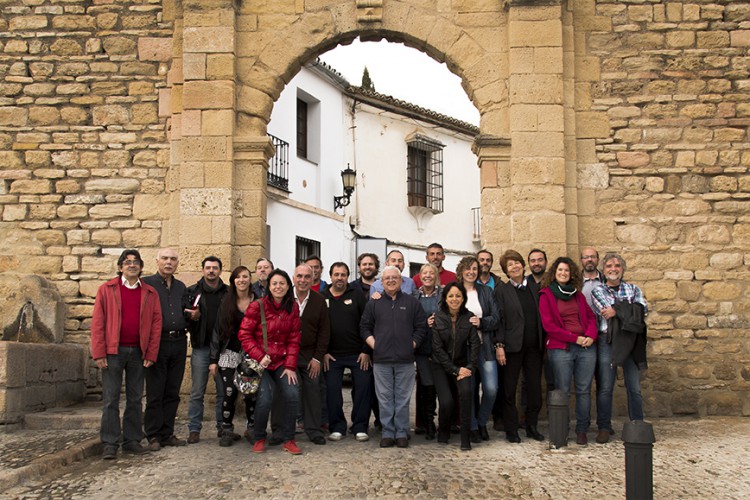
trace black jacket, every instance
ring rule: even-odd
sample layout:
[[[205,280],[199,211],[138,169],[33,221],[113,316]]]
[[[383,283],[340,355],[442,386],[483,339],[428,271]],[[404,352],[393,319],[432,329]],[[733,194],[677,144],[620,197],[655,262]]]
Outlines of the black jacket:
[[[476,328],[469,321],[474,315],[470,313],[461,315],[457,318],[454,335],[451,317],[443,311],[436,312],[434,327],[432,328],[433,340],[432,360],[441,366],[443,370],[452,375],[457,376],[461,367],[468,369],[475,373],[480,344]]]
[[[222,340],[221,323],[221,311],[213,330],[210,344],[209,359],[211,364],[217,364],[222,352],[229,347],[232,347],[234,351],[242,353],[242,348],[238,338],[239,328],[244,317],[246,314],[235,306],[233,309],[233,326],[229,336],[226,340]]]
[[[478,300],[482,309],[482,317],[480,320],[480,329],[482,333],[482,343],[480,349],[482,351],[484,359],[495,359],[494,343],[497,342],[496,336],[502,320],[502,312],[499,308],[492,289],[485,285],[479,283],[475,283],[475,287],[478,295]]]
[[[360,323],[367,301],[365,295],[350,282],[345,292],[338,298],[334,298],[329,287],[320,294],[327,300],[330,323],[330,336],[328,348],[328,353],[335,357],[343,355],[358,355],[362,353],[371,354],[372,350],[366,344],[360,336]]]
[[[647,368],[646,348],[647,328],[645,321],[645,311],[643,305],[639,303],[616,302],[613,307],[617,314],[608,321],[607,341],[612,344],[612,366],[622,366],[626,359],[632,354],[633,360],[641,371]]]
[[[208,315],[205,293],[210,293],[219,294],[218,303],[220,304],[223,297],[227,291],[227,287],[220,279],[217,288],[213,290],[209,289],[205,286],[205,282],[202,277],[195,285],[188,287],[187,292],[189,307],[193,307],[196,297],[200,294],[198,305],[200,312],[200,318],[196,321],[188,321],[188,330],[190,334],[191,345],[195,348],[209,344],[211,337],[214,325],[207,325],[206,319]],[[215,316],[218,320],[218,308]]]
[[[399,290],[393,299],[385,293],[380,299],[368,301],[360,323],[360,334],[363,340],[373,335],[375,339],[375,346],[373,356],[373,362],[394,363],[413,363],[415,359],[413,342],[419,345],[425,336],[427,328],[427,318],[421,305],[414,297],[403,293]]]
[[[523,346],[523,342],[525,319],[521,303],[513,284],[507,282],[495,287],[494,293],[499,307],[503,312],[502,323],[497,332],[496,341],[505,344],[505,351],[509,353],[520,352]],[[544,335],[541,323],[541,317],[537,313],[538,345],[540,351],[544,352]],[[532,279],[527,281],[528,286],[538,310],[539,299],[538,286]]]

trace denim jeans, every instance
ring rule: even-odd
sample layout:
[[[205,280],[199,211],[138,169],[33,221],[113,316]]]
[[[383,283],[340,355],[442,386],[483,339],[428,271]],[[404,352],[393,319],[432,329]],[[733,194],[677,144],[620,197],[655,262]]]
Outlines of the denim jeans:
[[[617,367],[612,367],[612,345],[606,342],[606,333],[600,334],[598,338],[597,369],[596,373],[597,385],[597,428],[611,430],[612,398],[617,371]],[[628,408],[628,414],[630,421],[643,420],[643,404],[640,383],[640,371],[630,355],[623,365],[624,380],[627,392]]]
[[[552,349],[548,351],[549,357],[555,376],[555,387],[564,390],[569,397],[572,378],[574,381],[576,401],[575,405],[576,421],[576,432],[587,432],[590,424],[591,394],[591,388],[596,366],[596,347],[585,348],[573,343],[568,343],[569,349]]]
[[[410,401],[415,381],[415,367],[413,363],[376,363],[373,367],[375,383],[375,390],[378,398],[380,409],[380,421],[382,425],[382,438],[406,438],[409,430],[409,415]]]
[[[126,446],[132,443],[138,443],[143,439],[142,418],[142,402],[144,383],[144,371],[142,354],[139,347],[119,347],[117,355],[107,354],[107,368],[102,369],[102,389],[104,406],[102,413],[100,434],[101,442],[106,446],[119,447],[121,431],[119,408],[120,394],[124,371],[125,375],[126,404],[122,424],[122,443]]]
[[[286,442],[294,439],[295,433],[295,424],[297,415],[299,395],[298,385],[291,384],[286,376],[282,378],[285,367],[281,366],[274,370],[265,370],[262,376],[260,388],[258,392],[255,410],[255,421],[254,432],[255,440],[266,439],[268,421],[273,402],[275,389],[279,389],[279,395],[282,399],[282,439]]]
[[[357,360],[358,355],[340,355],[329,362],[329,369],[325,374],[327,389],[327,402],[330,432],[347,433],[347,423],[343,408],[343,399],[342,384],[345,368],[349,368],[352,375],[352,385],[351,394],[352,400],[351,425],[351,432],[355,434],[360,432],[367,433],[371,406],[372,382],[371,370],[362,370]]]
[[[209,357],[210,347],[203,347],[201,348],[193,348],[191,358],[191,369],[192,383],[188,413],[188,426],[189,432],[201,432],[204,410],[204,397],[208,381],[209,374],[208,367],[210,363]],[[215,421],[217,430],[221,430],[222,414],[223,385],[218,375],[214,377],[216,389]]]
[[[480,381],[482,389],[481,401],[477,412],[472,405],[471,430],[477,430],[481,426],[486,426],[493,409],[498,390],[498,365],[495,359],[488,359],[483,349],[480,349],[478,364],[479,377],[471,377],[475,384]]]

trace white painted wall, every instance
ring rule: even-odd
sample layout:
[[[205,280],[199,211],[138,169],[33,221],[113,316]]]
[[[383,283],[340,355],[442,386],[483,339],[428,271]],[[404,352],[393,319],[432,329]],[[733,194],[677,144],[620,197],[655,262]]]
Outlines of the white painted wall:
[[[289,198],[269,196],[267,221],[271,228],[270,257],[278,267],[291,271],[294,265],[296,235],[320,242],[324,267],[323,278],[328,281],[328,268],[332,262],[340,260],[348,263],[354,272],[356,265],[354,237],[349,225],[354,223],[354,231],[363,236],[386,238],[393,242],[388,248],[401,248],[408,263],[425,261],[424,247],[436,240],[442,243],[447,251],[474,252],[479,249],[473,241],[473,222],[471,209],[480,205],[479,172],[476,158],[471,151],[472,138],[452,131],[359,103],[352,113],[352,100],[344,96],[340,88],[327,77],[305,66],[283,91],[272,112],[268,132],[289,143]],[[406,138],[416,131],[443,144],[444,212],[425,218],[421,230],[407,207],[406,161],[407,149]],[[317,161],[298,158],[296,154],[296,102],[298,95],[309,101],[316,101],[311,107],[320,119],[320,124],[310,121],[309,128],[320,130],[319,145],[310,146],[310,153]],[[349,162],[357,171],[357,184],[351,205],[338,215],[333,212],[333,197],[343,193],[340,174]],[[449,252],[444,267],[454,269],[460,257]]]

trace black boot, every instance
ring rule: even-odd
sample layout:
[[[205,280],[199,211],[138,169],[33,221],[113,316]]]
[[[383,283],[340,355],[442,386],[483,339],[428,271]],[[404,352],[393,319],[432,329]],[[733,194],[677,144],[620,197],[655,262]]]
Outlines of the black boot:
[[[544,441],[545,437],[539,432],[536,426],[537,425],[533,425],[527,424],[526,431],[527,438],[528,437],[538,441]]]
[[[436,428],[434,421],[436,406],[436,391],[434,386],[423,386],[423,400],[422,404],[423,412],[423,416],[422,420],[425,427],[425,439],[430,440],[435,440]]]
[[[460,448],[463,451],[468,451],[472,449],[471,444],[471,433],[468,427],[462,426],[460,430],[461,445]]]

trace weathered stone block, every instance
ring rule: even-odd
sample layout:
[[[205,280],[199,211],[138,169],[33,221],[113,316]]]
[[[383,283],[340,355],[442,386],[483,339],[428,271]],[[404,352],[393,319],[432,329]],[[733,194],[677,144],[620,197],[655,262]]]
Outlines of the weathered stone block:
[[[13,194],[47,194],[51,192],[51,184],[49,180],[43,179],[38,180],[22,179],[12,181],[10,188],[10,192]]]
[[[103,47],[106,53],[110,55],[122,55],[135,54],[136,50],[136,42],[130,38],[119,36],[110,36],[103,39]]]
[[[105,219],[121,217],[129,217],[132,212],[130,205],[123,203],[106,203],[108,204],[96,205],[89,210],[89,215],[95,219]]]
[[[92,116],[94,125],[99,125],[103,126],[112,125],[124,125],[129,123],[130,118],[128,110],[125,106],[117,105],[107,105],[103,106],[97,106],[93,108]]]
[[[161,235],[161,231],[157,229],[133,229],[131,230],[126,230],[122,232],[122,238],[123,242],[126,247],[156,247],[160,245]]]
[[[113,229],[104,229],[91,232],[91,241],[96,244],[104,246],[115,246],[120,245],[122,240],[121,236],[120,231]]]
[[[729,282],[708,282],[703,285],[703,296],[707,299],[721,301],[729,301],[737,299],[743,291],[741,289],[737,284]]]
[[[193,52],[204,53],[208,53],[225,52],[229,53],[234,52],[235,47],[234,30],[222,26],[216,27],[186,27],[183,33],[184,41],[183,50],[187,53]]]
[[[96,26],[95,18],[91,16],[67,15],[57,15],[52,17],[52,26],[55,30],[70,31],[76,31],[93,30]]]
[[[172,56],[172,50],[173,40],[170,38],[163,38],[141,37],[138,40],[138,56],[140,60],[147,61],[152,61],[169,62]]]
[[[0,126],[26,126],[28,119],[28,109],[22,107],[4,106],[0,106]]]
[[[231,109],[234,104],[234,83],[231,81],[186,81],[183,87],[182,104],[184,109]]]
[[[84,187],[87,192],[121,193],[132,193],[137,192],[140,185],[140,183],[137,179],[119,178],[110,178],[106,179],[94,179],[85,182]]]

